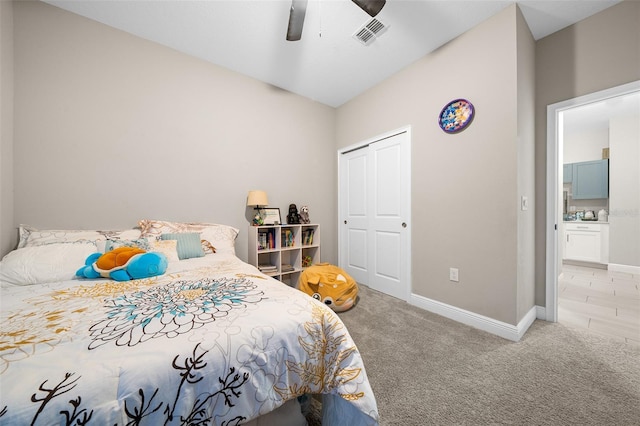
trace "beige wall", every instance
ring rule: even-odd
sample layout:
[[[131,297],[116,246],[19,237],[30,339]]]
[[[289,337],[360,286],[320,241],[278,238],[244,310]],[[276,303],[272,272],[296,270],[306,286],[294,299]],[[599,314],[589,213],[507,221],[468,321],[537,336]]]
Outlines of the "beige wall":
[[[12,249],[17,242],[17,235],[13,223],[13,136],[13,2],[0,1],[0,256]]]
[[[610,224],[609,243],[609,262],[613,264],[640,267],[640,123],[638,114],[629,114],[611,118],[609,129],[610,152],[609,169],[609,196],[610,206],[608,219]]]
[[[536,144],[535,152],[536,166],[536,197],[535,201],[536,225],[536,305],[545,306],[546,210],[546,146],[546,109],[548,105],[638,80],[640,79],[640,1],[623,1],[623,2],[567,28],[542,39],[536,43]]]
[[[519,61],[516,53],[518,28],[524,22],[517,17],[517,8],[512,6],[339,108],[337,118],[337,147],[341,148],[406,125],[412,125],[412,237],[412,293],[511,324],[518,322],[517,301],[519,271],[526,275],[527,266],[518,266],[520,255],[518,223],[520,219],[518,186],[531,188],[532,176],[518,183],[518,157],[523,145],[531,144],[533,137],[518,130],[520,105],[532,104],[532,95],[527,90],[521,104],[518,98]],[[446,103],[458,97],[469,99],[476,107],[476,116],[472,124],[463,132],[454,135],[442,133],[437,124],[438,113]],[[523,40],[523,65],[529,68],[522,75],[531,85],[533,52],[531,41]],[[453,283],[448,280],[450,266],[459,268],[460,283]],[[533,255],[521,261],[533,265]],[[525,283],[534,281],[532,277],[519,277]],[[531,113],[532,107],[525,107],[525,113]],[[532,297],[522,296],[527,300],[532,304]]]
[[[517,116],[517,143],[518,147],[517,164],[517,171],[518,197],[515,208],[518,209],[518,218],[517,301],[517,320],[522,319],[535,304],[535,219],[534,215],[535,207],[535,154],[534,116],[535,110],[535,42],[520,10],[517,7],[517,95],[518,99]],[[528,210],[523,210],[521,206],[522,201],[521,197],[527,197]]]
[[[132,228],[140,218],[226,223],[241,229],[236,249],[241,258],[247,259],[247,226],[254,213],[245,206],[247,192],[252,189],[267,190],[271,207],[279,207],[284,218],[289,203],[309,205],[312,221],[322,224],[322,260],[337,262],[335,215],[336,159],[333,151],[335,110],[312,101],[40,2],[19,2],[14,4],[15,38],[15,225],[25,223],[44,228]]]

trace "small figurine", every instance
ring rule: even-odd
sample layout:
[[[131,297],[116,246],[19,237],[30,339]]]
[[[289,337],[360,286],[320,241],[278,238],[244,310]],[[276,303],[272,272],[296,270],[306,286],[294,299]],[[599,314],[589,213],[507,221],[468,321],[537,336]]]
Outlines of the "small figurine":
[[[289,208],[289,212],[287,216],[287,224],[300,224],[300,219],[299,217],[297,208],[295,204],[290,204]]]
[[[308,224],[310,223],[309,212],[308,206],[302,206],[300,209],[299,217],[300,221],[300,223],[304,224]]]

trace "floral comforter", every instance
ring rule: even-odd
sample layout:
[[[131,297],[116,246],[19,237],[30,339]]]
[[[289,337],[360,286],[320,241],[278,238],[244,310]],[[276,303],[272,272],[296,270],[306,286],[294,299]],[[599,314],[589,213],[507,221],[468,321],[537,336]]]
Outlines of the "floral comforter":
[[[329,405],[324,410],[323,424],[376,425],[378,417],[376,405],[359,352],[340,319],[328,308],[304,294],[264,275],[232,255],[209,255],[199,258],[171,263],[167,274],[149,279],[121,282],[106,280],[72,280],[63,282],[2,289],[0,347],[0,424],[193,425],[234,425],[241,424],[273,410],[288,400],[307,394],[327,394]]]

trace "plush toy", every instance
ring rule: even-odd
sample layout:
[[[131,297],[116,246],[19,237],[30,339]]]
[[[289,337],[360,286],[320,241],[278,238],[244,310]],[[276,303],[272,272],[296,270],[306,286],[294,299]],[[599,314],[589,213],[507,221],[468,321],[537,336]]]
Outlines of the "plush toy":
[[[290,204],[289,209],[289,211],[287,217],[287,224],[300,224],[300,219],[298,213],[297,206],[294,204]]]
[[[358,291],[357,282],[342,269],[337,266],[326,263],[320,263],[311,266],[303,271],[300,276],[298,283],[298,289],[308,294],[314,298],[322,302],[336,312],[343,312],[353,307],[356,302]]]
[[[304,224],[308,224],[310,223],[309,212],[308,206],[302,206],[300,209],[299,215],[300,223]]]
[[[167,268],[167,258],[163,253],[150,252],[134,247],[120,247],[103,254],[99,253],[95,253],[89,256],[85,262],[85,266],[81,268],[76,272],[76,276],[95,279],[100,277],[109,278],[118,281],[125,281],[151,277],[163,274]]]

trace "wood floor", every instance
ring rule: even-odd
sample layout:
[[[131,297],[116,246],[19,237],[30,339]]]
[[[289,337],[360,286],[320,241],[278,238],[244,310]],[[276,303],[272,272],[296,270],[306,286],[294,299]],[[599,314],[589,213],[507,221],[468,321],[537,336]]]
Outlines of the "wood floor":
[[[602,335],[631,344],[640,346],[640,275],[573,265],[563,264],[563,271],[558,280],[558,321],[569,326],[586,329],[591,333]]]

